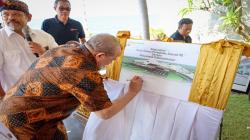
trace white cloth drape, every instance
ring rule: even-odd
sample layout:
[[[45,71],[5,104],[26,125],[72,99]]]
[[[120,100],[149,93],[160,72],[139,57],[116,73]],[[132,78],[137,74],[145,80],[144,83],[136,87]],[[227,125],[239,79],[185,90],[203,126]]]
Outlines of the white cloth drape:
[[[5,125],[0,122],[0,140],[17,140],[13,134],[9,131],[9,129],[4,126]]]
[[[83,140],[214,140],[217,138],[217,134],[219,126],[224,111],[208,107],[202,106],[198,104],[169,97],[141,91],[125,108],[109,120],[103,120],[99,118],[92,112],[85,128],[83,136]],[[127,85],[125,85],[115,81],[107,80],[104,84],[110,98],[113,100],[123,95],[126,90]]]

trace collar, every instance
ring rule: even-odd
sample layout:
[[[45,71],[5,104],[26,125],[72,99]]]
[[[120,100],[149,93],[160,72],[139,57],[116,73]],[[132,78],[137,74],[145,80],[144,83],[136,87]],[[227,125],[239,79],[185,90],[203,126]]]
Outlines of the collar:
[[[60,23],[59,19],[58,19],[57,15],[54,17],[56,22]]]
[[[56,22],[59,23],[63,24],[64,23],[59,20],[57,14],[55,17]],[[69,17],[65,25],[69,24],[70,23],[70,19]]]
[[[176,32],[182,37],[183,37],[184,40],[186,38],[189,37],[189,35],[185,36],[181,35],[179,31],[178,30]]]
[[[95,63],[95,64],[97,68],[98,69],[99,69],[97,65],[97,63],[95,57],[92,53],[90,49],[89,50],[89,46],[88,48],[85,44],[82,44],[78,47],[80,47],[84,55],[87,56],[88,59]]]
[[[94,57],[94,51],[86,41],[83,45],[80,45],[81,48],[86,48]]]
[[[93,53],[93,50],[84,43],[85,44],[81,44],[79,47],[83,50],[84,54],[88,54],[89,56],[93,57],[94,60],[95,58],[95,57]]]
[[[177,29],[176,33],[180,36],[184,38]]]
[[[182,36],[178,30],[176,31],[178,35],[178,36],[182,38],[183,41],[185,41],[186,36],[185,38],[183,35]]]

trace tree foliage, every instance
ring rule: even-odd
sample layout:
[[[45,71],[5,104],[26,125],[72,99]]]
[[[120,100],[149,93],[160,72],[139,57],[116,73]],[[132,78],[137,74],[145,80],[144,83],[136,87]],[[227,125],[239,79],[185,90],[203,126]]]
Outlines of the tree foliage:
[[[187,0],[188,4],[188,6],[187,7],[182,9],[179,14],[183,16],[195,10],[202,10],[211,12],[216,14],[219,15],[221,20],[223,20],[223,24],[220,26],[226,31],[233,31],[237,33],[243,37],[245,41],[250,41],[250,25],[246,24],[245,20],[247,16],[246,14],[243,14],[242,9],[243,0]]]
[[[163,29],[160,29],[150,28],[150,38],[154,40],[163,40],[167,37],[166,34],[165,34]]]

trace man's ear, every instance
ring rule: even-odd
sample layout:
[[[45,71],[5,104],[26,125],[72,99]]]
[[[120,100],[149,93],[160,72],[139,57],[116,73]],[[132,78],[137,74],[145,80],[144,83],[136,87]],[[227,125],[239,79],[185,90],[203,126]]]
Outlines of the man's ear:
[[[27,14],[28,22],[31,21],[32,17],[32,14]]]
[[[96,59],[99,60],[103,59],[105,57],[105,53],[101,52],[99,54],[98,52],[95,56]]]

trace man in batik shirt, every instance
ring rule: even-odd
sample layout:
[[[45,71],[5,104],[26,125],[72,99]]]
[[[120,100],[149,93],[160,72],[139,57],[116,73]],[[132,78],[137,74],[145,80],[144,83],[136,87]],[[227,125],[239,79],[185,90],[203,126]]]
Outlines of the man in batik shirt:
[[[98,72],[100,68],[110,63],[120,55],[121,49],[117,40],[114,36],[107,34],[99,34],[89,39],[83,46],[69,45],[65,45],[61,47],[50,50],[33,63],[29,69],[13,87],[8,92],[8,93],[0,103],[0,119],[19,140],[47,140],[58,139],[62,140],[67,139],[66,132],[62,120],[67,117],[82,103],[89,111],[97,113],[95,114],[104,119],[108,119],[120,111],[140,90],[142,86],[142,80],[140,77],[136,76],[131,80],[128,91],[125,95],[119,98],[111,103],[104,88],[103,80]]]

